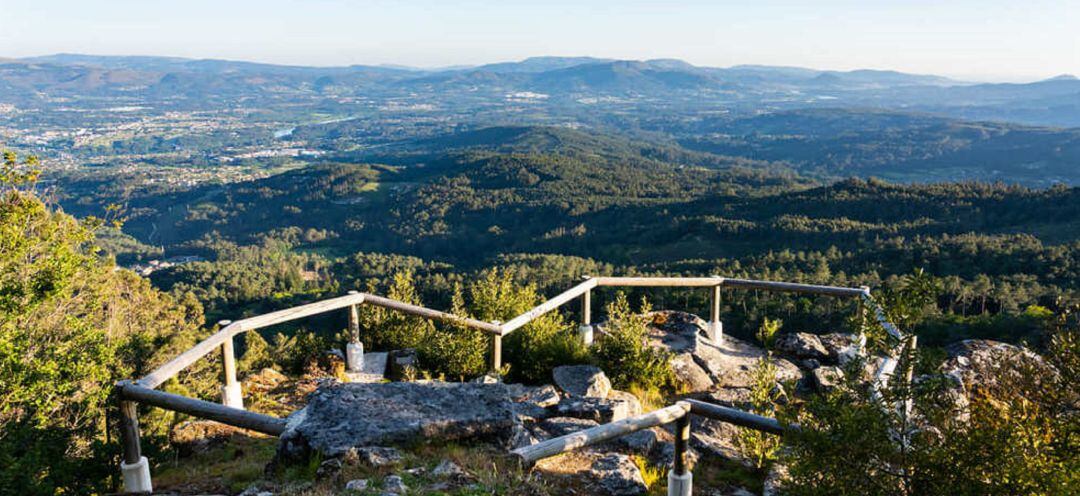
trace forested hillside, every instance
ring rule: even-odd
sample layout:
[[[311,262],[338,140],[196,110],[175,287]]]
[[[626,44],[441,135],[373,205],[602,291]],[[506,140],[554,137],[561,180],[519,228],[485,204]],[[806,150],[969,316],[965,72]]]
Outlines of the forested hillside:
[[[662,145],[562,129],[506,127],[460,133],[437,139],[422,139],[379,151],[378,162],[356,163],[372,155],[350,154],[263,179],[175,191],[131,189],[109,177],[80,176],[58,191],[67,209],[80,215],[99,212],[96,205],[123,204],[126,232],[143,244],[164,248],[164,255],[196,255],[209,260],[156,272],[151,278],[164,288],[195,291],[215,316],[274,306],[265,299],[363,285],[407,268],[425,280],[422,290],[446,303],[451,281],[489,266],[514,264],[521,277],[554,291],[584,273],[725,274],[826,283],[875,285],[920,268],[942,279],[944,289],[939,302],[942,311],[962,316],[1019,314],[1030,305],[1057,307],[1072,298],[1080,278],[1080,190],[1059,186],[1047,189],[974,182],[905,185],[877,180],[852,179],[831,183],[802,176],[783,165],[687,151],[674,144]],[[123,264],[161,255],[129,242],[115,250]],[[1015,329],[1017,340],[1031,330]]]

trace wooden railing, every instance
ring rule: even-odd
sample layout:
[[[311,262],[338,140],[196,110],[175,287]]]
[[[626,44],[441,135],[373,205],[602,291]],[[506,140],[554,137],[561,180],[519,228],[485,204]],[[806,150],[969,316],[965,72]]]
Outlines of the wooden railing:
[[[802,429],[796,424],[783,424],[777,420],[736,409],[696,400],[681,400],[670,406],[651,412],[587,429],[517,449],[512,451],[525,465],[530,465],[540,460],[605,442],[625,435],[663,425],[674,423],[675,447],[673,465],[668,474],[667,495],[672,496],[690,496],[692,492],[692,475],[687,458],[691,428],[690,415],[694,414],[739,426],[777,435]]]
[[[870,296],[869,287],[853,288],[731,278],[713,277],[586,277],[581,283],[504,323],[482,321],[370,294],[355,292],[342,296],[248,318],[234,322],[223,321],[217,332],[140,379],[118,383],[115,389],[121,421],[121,434],[124,453],[122,467],[127,492],[147,492],[151,490],[148,461],[141,454],[136,403],[142,403],[272,435],[279,435],[284,429],[284,419],[244,411],[241,385],[237,378],[233,338],[239,334],[323,313],[344,309],[348,309],[350,341],[347,358],[349,370],[359,371],[351,347],[361,348],[358,315],[359,305],[372,305],[432,320],[450,322],[490,333],[489,369],[497,374],[502,368],[502,337],[520,329],[536,319],[576,299],[581,298],[579,335],[586,344],[591,344],[593,332],[591,321],[591,291],[598,287],[666,287],[709,288],[711,295],[711,311],[706,334],[714,343],[723,340],[720,299],[722,288],[804,293],[841,297],[859,297],[873,309],[875,316],[890,335],[902,340],[899,330],[885,319],[885,314]],[[215,349],[221,349],[224,383],[222,390],[222,405],[154,390]],[[877,373],[878,384],[885,385],[896,368],[895,359],[889,358]]]

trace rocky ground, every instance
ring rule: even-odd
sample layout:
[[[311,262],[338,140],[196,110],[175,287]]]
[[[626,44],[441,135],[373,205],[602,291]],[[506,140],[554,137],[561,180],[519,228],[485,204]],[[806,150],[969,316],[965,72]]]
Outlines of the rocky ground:
[[[653,312],[649,338],[651,345],[672,351],[674,371],[681,384],[680,395],[644,405],[634,394],[613,389],[604,372],[593,366],[565,366],[553,370],[551,385],[531,386],[503,384],[489,377],[465,384],[424,381],[345,383],[337,354],[302,378],[289,378],[268,368],[243,378],[250,409],[289,417],[289,430],[277,440],[201,420],[178,424],[171,437],[182,457],[155,476],[158,487],[177,493],[282,494],[577,494],[622,495],[661,494],[674,453],[673,436],[665,427],[647,430],[580,451],[548,459],[527,470],[507,455],[508,450],[635,415],[686,396],[746,409],[755,365],[761,358],[773,361],[781,394],[792,396],[833,387],[843,374],[842,367],[858,353],[860,345],[852,335],[794,333],[778,335],[773,356],[757,346],[728,336],[719,344],[705,338],[706,323],[696,316],[679,312]],[[695,466],[695,494],[730,495],[761,494],[765,475],[754,470],[735,447],[737,428],[719,421],[694,417],[691,444]],[[1010,345],[982,341],[961,343],[952,348],[944,371],[957,377],[958,388],[975,379],[979,364],[993,362],[995,354],[1021,352]],[[390,353],[395,357],[387,370],[407,368],[408,353]],[[881,359],[869,359],[867,370],[875,368]]]

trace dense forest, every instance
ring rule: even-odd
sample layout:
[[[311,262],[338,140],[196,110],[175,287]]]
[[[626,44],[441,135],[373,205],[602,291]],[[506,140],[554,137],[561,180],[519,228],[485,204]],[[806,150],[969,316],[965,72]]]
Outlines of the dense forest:
[[[78,492],[105,491],[116,446],[108,443],[107,383],[142,372],[205,336],[217,323],[359,289],[490,320],[508,318],[567,288],[584,275],[718,275],[873,288],[880,301],[901,309],[915,279],[924,299],[900,316],[904,331],[920,335],[922,369],[941,363],[944,345],[966,338],[987,338],[1047,348],[1080,301],[1080,189],[1061,186],[1046,188],[979,182],[905,184],[873,179],[830,180],[795,165],[557,128],[502,127],[412,142],[373,153],[350,151],[328,155],[315,164],[245,181],[189,187],[141,187],[135,176],[53,170],[5,156],[1,298],[4,307],[0,353],[7,391],[19,392],[0,412],[0,447],[27,446],[0,471],[0,488],[52,487]],[[767,322],[782,320],[786,332],[828,333],[857,327],[858,305],[830,298],[724,291],[721,310],[728,334],[753,341]],[[416,346],[432,375],[468,379],[484,369],[479,337],[425,323],[375,313],[362,316],[376,347]],[[586,353],[567,340],[577,308],[572,304],[506,344],[509,362],[529,346],[549,353],[510,370],[513,378],[534,382],[555,364],[611,360],[655,372],[657,359],[629,346]],[[340,340],[340,318],[314,318],[302,328],[282,326],[244,340],[241,370],[255,370],[264,363],[295,371]],[[704,291],[644,289],[623,293],[597,289],[601,318],[634,323],[632,306],[646,297],[651,307],[707,314],[708,296]],[[213,400],[217,376],[211,359],[166,385],[166,389]],[[169,450],[168,428],[178,420],[155,410],[145,425],[151,450]],[[141,278],[121,267],[174,256],[198,257]],[[28,353],[55,363],[88,363],[78,370],[38,368],[24,360]],[[670,387],[665,376],[642,372],[652,390]],[[53,472],[41,473],[41,460],[64,457]],[[73,320],[58,320],[58,310],[75,308]]]

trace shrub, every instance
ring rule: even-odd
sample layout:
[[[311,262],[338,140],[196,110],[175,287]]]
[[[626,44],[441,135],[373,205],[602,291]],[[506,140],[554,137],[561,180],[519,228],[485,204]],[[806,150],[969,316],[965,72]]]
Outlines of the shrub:
[[[671,353],[651,347],[647,342],[649,318],[644,315],[651,311],[650,305],[643,299],[640,313],[633,312],[625,294],[619,291],[614,300],[606,306],[608,320],[605,329],[605,334],[591,349],[594,359],[610,378],[616,388],[626,389],[633,385],[637,385],[645,389],[657,389],[674,386],[675,382],[670,364]]]
[[[198,334],[193,318],[202,313],[185,307],[128,271],[120,271],[94,247],[94,232],[103,222],[93,219],[80,221],[50,208],[33,193],[37,161],[20,164],[14,154],[5,153],[0,169],[0,399],[0,494],[88,494],[108,491],[106,475],[115,469],[115,445],[105,445],[107,399],[114,381],[142,374],[165,359],[158,351],[173,349],[176,342]],[[147,438],[155,438],[154,424],[148,424]]]
[[[464,380],[482,375],[486,372],[487,363],[486,356],[490,337],[484,331],[458,324],[437,326],[432,332],[427,342],[418,349],[418,357],[423,368],[451,379]],[[466,308],[464,296],[460,285],[455,285],[452,301],[451,312],[456,315],[465,316],[469,314]]]
[[[363,338],[373,350],[390,350],[408,348],[417,349],[429,341],[435,326],[427,319],[371,305],[361,305],[359,312],[359,322]],[[390,286],[387,290],[387,297],[410,304],[423,305],[414,285],[411,270],[396,273]],[[373,292],[377,292],[375,288],[368,288]]]
[[[883,401],[875,400],[864,385],[849,379],[834,393],[809,399],[797,416],[803,432],[785,436],[785,456],[792,477],[784,493],[798,495],[843,494],[895,495],[1063,495],[1080,493],[1080,423],[1075,414],[1080,404],[1074,375],[1039,372],[1023,355],[1001,360],[978,372],[979,382],[966,394],[967,404],[955,401],[950,391],[951,378],[928,376],[910,388],[900,381],[885,392]],[[1077,346],[1065,344],[1076,339],[1076,330],[1062,330],[1053,336],[1045,358],[1050,364],[1077,363],[1080,351]],[[914,402],[914,418],[894,405],[910,399]],[[899,377],[909,365],[907,357],[902,362]]]

